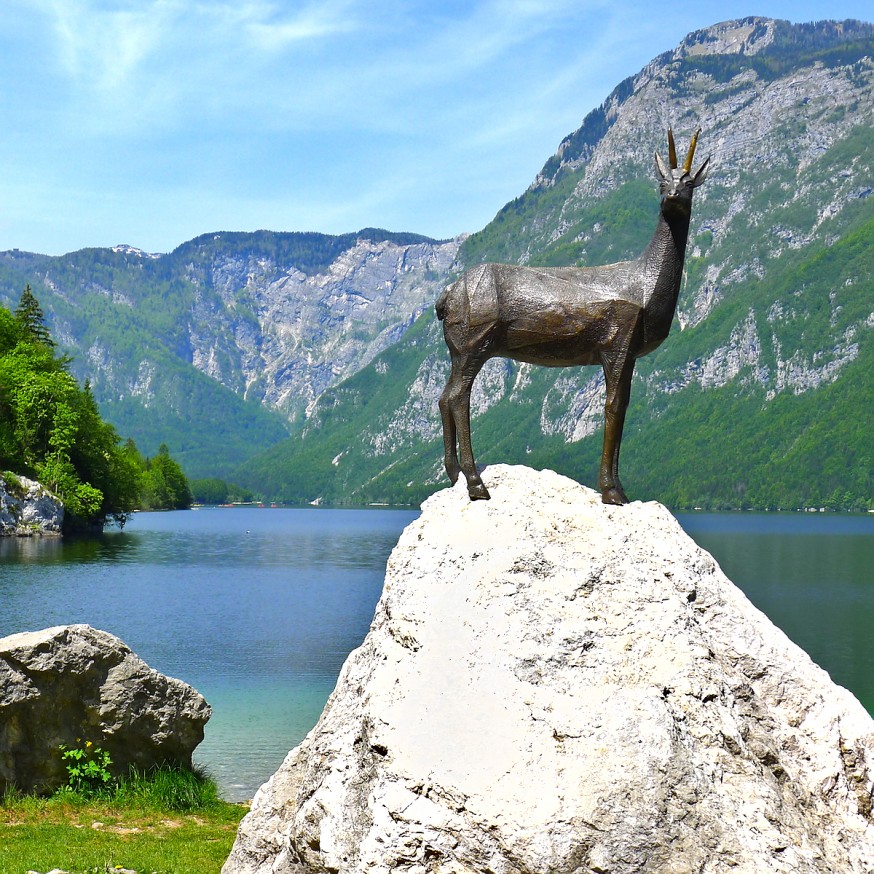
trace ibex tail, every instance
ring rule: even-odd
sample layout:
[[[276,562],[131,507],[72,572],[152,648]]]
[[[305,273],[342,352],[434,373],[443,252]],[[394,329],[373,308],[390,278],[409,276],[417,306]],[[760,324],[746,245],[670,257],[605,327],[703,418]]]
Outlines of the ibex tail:
[[[449,292],[451,286],[445,287],[436,301],[435,308],[438,320],[442,321],[445,317],[446,312],[446,308]]]

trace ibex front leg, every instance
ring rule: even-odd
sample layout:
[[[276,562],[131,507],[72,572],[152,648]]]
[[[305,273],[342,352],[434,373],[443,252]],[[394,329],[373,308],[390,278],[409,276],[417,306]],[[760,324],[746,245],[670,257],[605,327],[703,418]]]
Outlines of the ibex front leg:
[[[602,503],[620,505],[629,503],[619,477],[619,457],[626,413],[630,398],[631,386],[635,363],[634,351],[640,322],[632,323],[628,342],[605,352],[602,356],[602,364],[605,376],[606,390],[604,440],[598,485],[602,494]]]

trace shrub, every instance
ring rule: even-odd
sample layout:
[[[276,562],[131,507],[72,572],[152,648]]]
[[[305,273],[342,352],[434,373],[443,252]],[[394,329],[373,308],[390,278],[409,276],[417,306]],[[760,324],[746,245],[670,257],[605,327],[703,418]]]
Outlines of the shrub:
[[[61,755],[68,773],[68,784],[62,791],[71,792],[84,798],[103,796],[110,792],[114,780],[109,770],[112,760],[106,751],[89,740],[82,747],[70,748],[64,744],[60,745]]]

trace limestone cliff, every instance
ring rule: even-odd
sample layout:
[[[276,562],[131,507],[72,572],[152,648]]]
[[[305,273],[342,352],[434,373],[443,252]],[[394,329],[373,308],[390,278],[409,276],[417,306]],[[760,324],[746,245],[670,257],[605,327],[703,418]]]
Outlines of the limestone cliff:
[[[34,535],[60,535],[64,516],[64,508],[62,502],[40,483],[26,478],[0,473],[0,536],[7,535],[29,536]]]
[[[242,825],[223,874],[330,872],[654,874],[869,872],[874,869],[871,762],[874,758],[874,723],[853,695],[838,686],[744,597],[659,503],[602,506],[596,493],[552,472],[497,465],[484,470],[492,501],[469,503],[462,484],[434,495],[402,535],[389,560],[384,591],[365,642],[350,655],[317,726],[259,791]]]
[[[202,255],[200,241],[192,241],[171,256],[195,289],[188,324],[188,341],[192,363],[202,372],[238,392],[297,417],[329,387],[356,372],[401,337],[435,295],[457,252],[460,241],[400,243],[361,236],[319,270],[310,270],[261,252],[229,247],[226,238],[234,235],[215,235],[222,248]]]

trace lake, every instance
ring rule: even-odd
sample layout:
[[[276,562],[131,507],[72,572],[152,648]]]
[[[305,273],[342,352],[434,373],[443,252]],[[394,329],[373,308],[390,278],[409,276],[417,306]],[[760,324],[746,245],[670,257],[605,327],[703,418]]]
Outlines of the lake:
[[[190,511],[136,514],[123,531],[109,531],[97,539],[69,540],[0,538],[0,635],[81,621],[116,634],[154,668],[193,684],[213,706],[213,716],[195,756],[218,781],[225,798],[247,800],[316,722],[346,656],[366,635],[382,585],[386,560],[402,529],[419,514],[413,511],[387,510],[206,508]],[[724,570],[770,618],[874,712],[874,578],[874,517],[815,514],[699,514],[680,515],[684,528],[719,561]]]

